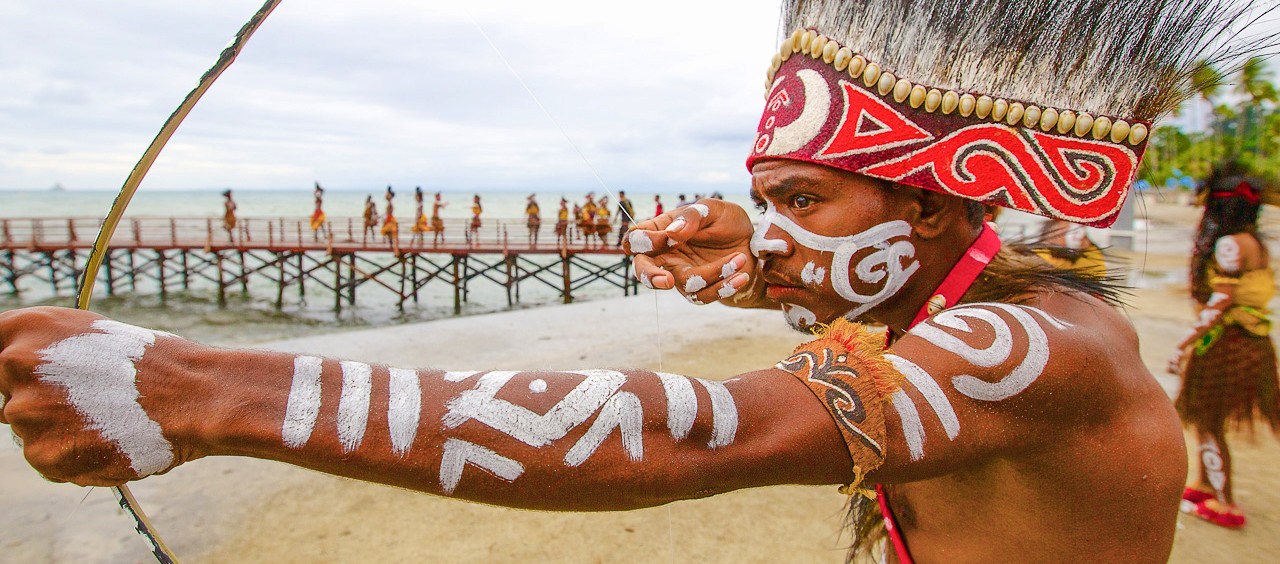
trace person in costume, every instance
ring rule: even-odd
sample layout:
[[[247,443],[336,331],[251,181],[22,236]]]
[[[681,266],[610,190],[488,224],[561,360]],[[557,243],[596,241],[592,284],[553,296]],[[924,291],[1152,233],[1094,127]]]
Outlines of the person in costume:
[[[367,195],[363,212],[363,236],[366,242],[371,234],[375,239],[377,238],[378,216],[376,205],[373,199],[372,195]]]
[[[224,199],[224,207],[223,226],[227,233],[228,240],[234,243],[235,239],[234,232],[237,225],[237,218],[236,214],[237,206],[232,196],[232,192],[229,188],[221,192]]]
[[[530,194],[527,199],[527,203],[525,212],[527,220],[528,236],[528,241],[531,246],[536,246],[541,223],[540,209],[536,199],[535,194]]]
[[[583,212],[582,213],[583,208],[575,201],[573,206],[572,213],[573,220],[575,223],[575,232],[570,234],[571,239],[575,239],[584,237],[583,224],[582,220]]]
[[[415,222],[412,228],[413,235],[411,240],[411,244],[416,246],[422,243],[425,238],[425,233],[431,231],[432,228],[424,208],[424,195],[420,186],[415,186],[415,201],[416,205],[415,216]]]
[[[398,242],[398,233],[399,235],[398,223],[394,215],[394,205],[393,201],[395,195],[392,187],[388,185],[385,192],[384,197],[386,201],[385,212],[383,219],[381,234],[388,244],[395,246]]]
[[[440,213],[441,208],[448,204],[442,200],[442,196],[440,192],[436,192],[434,196],[432,207],[431,224],[433,235],[433,245],[437,247],[444,236],[444,223]]]
[[[625,232],[629,230],[632,223],[635,219],[633,202],[626,196],[626,191],[618,191],[618,199],[617,220],[619,224],[619,229],[616,246],[622,246],[623,239]]]
[[[1088,237],[1086,227],[1063,220],[1049,220],[1041,225],[1040,240],[1046,245],[1036,251],[1041,258],[1059,268],[1082,269],[1091,271],[1102,277],[1106,277],[1107,269],[1102,250]]]
[[[482,225],[481,216],[483,209],[481,203],[481,197],[477,193],[473,198],[473,204],[471,208],[472,217],[469,224],[467,234],[467,241],[469,245],[479,244],[479,231]]]
[[[601,248],[607,247],[608,236],[612,229],[612,225],[610,217],[610,212],[608,208],[609,202],[607,196],[602,196],[597,206],[595,221],[595,233],[599,240]]]
[[[1197,231],[1190,269],[1191,291],[1196,306],[1197,324],[1176,346],[1169,371],[1182,376],[1183,385],[1175,403],[1184,423],[1195,432],[1196,471],[1192,475],[1192,483],[1184,492],[1184,511],[1230,529],[1245,526],[1245,517],[1236,502],[1231,481],[1233,466],[1226,435],[1231,430],[1251,431],[1258,418],[1280,435],[1280,383],[1277,376],[1276,351],[1270,338],[1271,320],[1268,305],[1276,291],[1269,251],[1257,230],[1262,184],[1237,161],[1230,160],[1216,166],[1199,189],[1204,202],[1204,212]]]
[[[1233,20],[1230,4],[1199,11],[1157,4],[1061,2],[1038,5],[1061,12],[1032,19],[1022,2],[973,7],[919,0],[895,2],[784,1],[785,38],[770,67],[765,107],[747,163],[761,222],[733,203],[705,199],[634,226],[625,243],[646,286],[677,290],[694,302],[777,309],[791,326],[816,336],[779,362],[722,382],[641,370],[521,371],[412,370],[290,353],[208,347],[78,310],[34,307],[0,314],[0,390],[6,401],[2,418],[23,441],[27,462],[50,479],[103,487],[159,473],[204,456],[237,455],[283,461],[324,472],[482,503],[545,510],[625,510],[774,484],[837,484],[849,496],[856,552],[880,548],[886,561],[1165,561],[1170,554],[1187,466],[1181,430],[1173,405],[1141,361],[1133,328],[1114,306],[1116,290],[1088,272],[1055,268],[1021,245],[1004,245],[982,220],[985,202],[1088,225],[1108,226],[1121,208],[1146,145],[1149,123],[1181,102],[1196,61],[1216,55],[1202,41]],[[1163,47],[1137,57],[1132,42]],[[867,330],[863,321],[884,324],[885,332]]]
[[[562,196],[557,214],[557,221],[555,227],[555,232],[557,240],[557,245],[566,245],[569,243],[568,234],[568,228],[570,212],[567,206],[569,202]]]
[[[313,240],[319,241],[319,233],[323,231],[328,233],[328,228],[326,225],[326,215],[323,210],[323,198],[324,190],[316,181],[313,192],[314,202],[314,210],[309,222],[310,228],[313,232]]]
[[[579,232],[585,245],[590,245],[596,232],[596,223],[595,219],[597,214],[598,206],[595,201],[594,193],[588,193],[585,198],[585,202],[582,206],[578,213],[577,219]]]

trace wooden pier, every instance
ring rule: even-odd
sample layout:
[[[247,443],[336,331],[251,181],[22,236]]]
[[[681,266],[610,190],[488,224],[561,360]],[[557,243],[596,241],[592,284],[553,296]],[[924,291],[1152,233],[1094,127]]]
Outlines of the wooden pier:
[[[216,292],[219,306],[225,306],[228,292],[244,292],[263,283],[275,291],[275,306],[281,309],[290,295],[304,301],[309,293],[327,293],[336,311],[355,304],[361,287],[389,292],[400,310],[429,286],[450,285],[454,311],[459,314],[475,284],[491,284],[504,288],[509,306],[519,302],[521,285],[548,286],[566,303],[572,302],[575,292],[589,285],[608,285],[629,296],[637,291],[630,260],[616,245],[616,226],[603,243],[593,236],[587,239],[571,224],[567,240],[557,241],[552,222],[544,222],[534,243],[523,219],[485,219],[479,231],[468,233],[469,219],[446,219],[443,232],[412,233],[412,223],[402,222],[397,237],[383,237],[378,228],[365,231],[362,218],[332,218],[314,232],[308,218],[240,218],[233,230],[226,230],[221,218],[171,218],[141,217],[122,220],[98,275],[97,286],[107,294],[157,292],[163,301],[171,291],[209,288]],[[37,285],[59,295],[74,294],[102,220],[94,218],[0,218],[0,291],[17,296]]]

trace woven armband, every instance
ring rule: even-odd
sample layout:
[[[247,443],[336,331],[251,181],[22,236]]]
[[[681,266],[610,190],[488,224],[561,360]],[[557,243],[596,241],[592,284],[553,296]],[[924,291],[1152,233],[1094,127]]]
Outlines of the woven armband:
[[[884,462],[885,427],[884,410],[891,395],[901,388],[902,376],[883,355],[884,334],[870,332],[861,325],[840,319],[822,331],[819,338],[796,348],[792,356],[775,366],[792,374],[806,384],[828,410],[841,433],[853,461],[855,480],[840,491],[847,494],[860,493],[871,498],[875,495],[860,487],[863,477]]]

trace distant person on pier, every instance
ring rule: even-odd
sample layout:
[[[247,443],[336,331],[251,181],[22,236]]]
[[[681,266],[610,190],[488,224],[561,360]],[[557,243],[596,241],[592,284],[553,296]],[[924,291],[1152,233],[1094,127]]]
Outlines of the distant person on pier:
[[[390,184],[387,188],[384,196],[386,200],[385,214],[381,231],[381,234],[388,243],[394,246],[398,241],[398,224],[394,214],[394,208],[393,201],[395,194]]]
[[[630,199],[626,197],[625,191],[618,191],[619,199],[617,213],[617,220],[619,223],[619,228],[616,246],[621,247],[625,233],[629,230],[631,224],[635,217],[633,204]]]
[[[1199,189],[1205,208],[1195,239],[1190,268],[1191,291],[1198,320],[1177,346],[1168,370],[1182,376],[1183,384],[1175,404],[1185,426],[1195,432],[1195,455],[1191,484],[1183,492],[1182,510],[1225,528],[1243,528],[1246,519],[1236,502],[1232,486],[1233,461],[1225,438],[1229,431],[1252,433],[1256,422],[1264,423],[1280,436],[1280,382],[1274,345],[1270,337],[1272,322],[1268,305],[1275,294],[1274,274],[1270,266],[1269,251],[1257,229],[1262,184],[1238,162],[1230,161],[1217,165]]]
[[[608,208],[608,196],[602,196],[598,205],[596,213],[594,231],[599,240],[602,249],[607,246],[607,241],[608,235],[611,231],[610,212]]]
[[[654,198],[655,206],[655,210],[654,217],[662,216],[664,212],[664,207],[660,195],[655,195]]]
[[[527,217],[528,241],[531,246],[536,246],[541,223],[540,208],[536,200],[536,194],[530,194],[527,199],[527,203],[525,212]]]
[[[478,244],[479,240],[479,232],[482,225],[481,215],[483,210],[480,195],[476,194],[473,198],[473,204],[471,208],[472,216],[467,234],[467,240],[470,245]]]
[[[447,202],[442,201],[442,196],[440,192],[436,192],[434,196],[431,219],[431,229],[433,233],[433,245],[438,247],[444,236],[444,222],[440,215],[440,208],[447,206]]]
[[[567,240],[570,240],[582,234],[582,207],[576,202],[574,202],[572,213],[573,220],[577,228],[576,231],[576,235],[571,233]]]
[[[225,189],[222,194],[224,198],[224,227],[228,236],[228,240],[234,243],[235,239],[234,233],[237,225],[237,219],[236,214],[237,206],[233,199],[231,189]]]
[[[370,234],[372,234],[376,240],[377,234],[377,228],[379,217],[376,209],[376,205],[371,195],[367,195],[363,214],[364,224],[363,236],[366,243]]]
[[[322,231],[328,232],[326,225],[326,215],[323,210],[323,198],[324,190],[316,181],[313,192],[314,200],[314,209],[310,221],[310,227],[313,232],[313,240],[319,240],[319,233]]]
[[[688,201],[685,194],[679,194],[678,198],[677,207],[678,208],[690,205],[692,202]]]
[[[415,217],[415,222],[412,228],[413,235],[411,240],[411,244],[416,246],[424,242],[425,233],[432,230],[429,220],[424,211],[424,197],[423,192],[420,186],[415,186],[415,200],[416,204]]]
[[[595,232],[595,218],[598,207],[595,201],[594,192],[586,194],[586,202],[582,207],[578,219],[579,231],[583,238],[585,244],[589,244]]]
[[[567,206],[568,202],[563,196],[560,200],[559,209],[557,213],[557,221],[555,227],[556,243],[559,245],[568,243],[567,235],[567,231],[570,214],[570,212]]]

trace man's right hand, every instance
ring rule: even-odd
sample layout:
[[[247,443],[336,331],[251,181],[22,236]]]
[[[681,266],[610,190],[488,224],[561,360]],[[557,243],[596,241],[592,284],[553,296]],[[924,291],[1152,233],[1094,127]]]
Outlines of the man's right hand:
[[[741,206],[714,199],[704,199],[694,204],[681,207],[636,225],[628,232],[623,250],[634,256],[637,277],[648,287],[662,290],[675,289],[692,302],[702,304],[720,301],[738,307],[760,307],[768,305],[763,290],[764,283],[758,274],[757,262],[750,252],[750,241],[755,229],[746,211]]]

